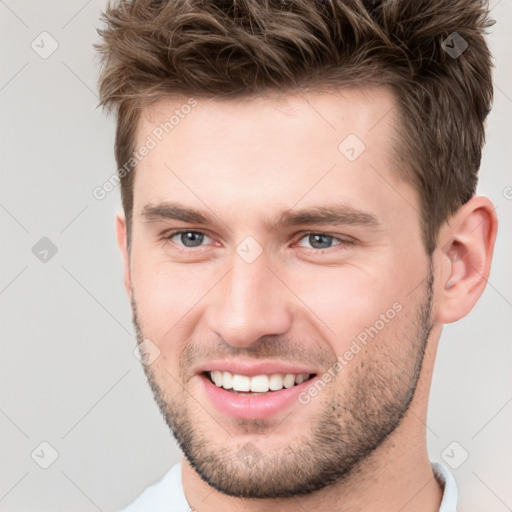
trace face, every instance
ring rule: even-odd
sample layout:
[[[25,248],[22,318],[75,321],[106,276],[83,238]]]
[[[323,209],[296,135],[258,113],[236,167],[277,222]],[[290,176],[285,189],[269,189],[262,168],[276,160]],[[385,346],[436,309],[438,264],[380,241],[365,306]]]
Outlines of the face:
[[[130,294],[139,344],[152,355],[144,367],[159,407],[190,464],[207,483],[226,494],[242,497],[283,497],[312,492],[343,479],[354,467],[364,465],[370,454],[396,429],[414,394],[431,325],[432,269],[421,238],[418,196],[410,185],[400,180],[392,148],[394,98],[384,89],[221,101],[198,99],[193,108],[183,109],[188,99],[161,102],[145,113],[138,128],[137,148],[152,138],[158,142],[139,163],[135,175],[131,254],[126,282]],[[160,140],[155,136],[177,109],[184,114]]]

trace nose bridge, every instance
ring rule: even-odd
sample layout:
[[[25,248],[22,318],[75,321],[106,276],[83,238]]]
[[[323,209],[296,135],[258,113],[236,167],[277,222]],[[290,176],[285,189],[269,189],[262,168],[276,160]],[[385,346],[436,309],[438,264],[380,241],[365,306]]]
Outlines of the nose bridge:
[[[288,330],[291,322],[291,313],[288,308],[284,286],[274,275],[268,267],[269,262],[263,253],[253,261],[247,260],[238,254],[234,254],[232,259],[231,270],[223,279],[214,297],[214,302],[212,306],[211,327],[226,342],[234,346],[249,346],[263,336],[282,334]]]

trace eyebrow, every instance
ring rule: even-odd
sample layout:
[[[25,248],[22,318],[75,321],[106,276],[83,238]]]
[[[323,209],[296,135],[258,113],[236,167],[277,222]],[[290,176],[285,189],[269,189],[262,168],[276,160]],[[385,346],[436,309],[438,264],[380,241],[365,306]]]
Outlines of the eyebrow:
[[[274,220],[268,223],[271,228],[296,226],[301,225],[355,225],[375,227],[380,225],[378,219],[372,214],[345,204],[333,204],[298,210],[287,210],[283,212]],[[144,206],[141,215],[145,222],[154,222],[164,220],[176,220],[188,223],[194,223],[208,225],[213,225],[219,222],[215,215],[205,210],[200,210],[184,206],[176,203],[163,202],[158,204],[148,204]]]
[[[168,219],[171,220],[177,220],[189,223],[210,224],[214,224],[214,216],[208,212],[182,206],[177,204],[164,202],[156,205],[149,204],[144,206],[141,215],[146,222],[151,222]]]
[[[376,217],[372,214],[344,204],[321,206],[295,211],[290,210],[283,212],[275,223],[273,223],[273,227],[281,226],[314,225],[318,224],[376,226],[380,224]]]

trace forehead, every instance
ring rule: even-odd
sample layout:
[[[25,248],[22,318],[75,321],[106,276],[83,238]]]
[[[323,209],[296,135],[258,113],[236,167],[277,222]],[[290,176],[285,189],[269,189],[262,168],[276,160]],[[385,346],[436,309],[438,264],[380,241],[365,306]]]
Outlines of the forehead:
[[[170,199],[188,203],[204,209],[205,203],[234,215],[269,213],[269,209],[289,208],[301,201],[301,206],[323,202],[342,202],[356,206],[361,202],[376,206],[383,202],[381,196],[388,196],[380,207],[390,209],[399,196],[391,189],[406,186],[399,179],[392,143],[395,124],[395,98],[387,88],[349,89],[335,92],[282,94],[272,96],[222,100],[181,97],[169,98],[154,105],[143,113],[138,125],[136,147],[140,148],[151,141],[151,149],[137,166],[134,188],[134,208],[136,216],[148,203],[156,203]]]
[[[265,154],[282,153],[291,146],[296,153],[301,151],[300,142],[308,142],[306,150],[312,145],[330,147],[337,151],[339,142],[348,134],[354,134],[375,148],[377,140],[382,142],[378,148],[383,151],[390,140],[388,136],[395,123],[395,111],[396,99],[391,89],[382,87],[367,88],[290,94],[284,92],[262,96],[223,100],[178,96],[162,100],[144,110],[139,120],[137,136],[139,146],[144,137],[157,129],[156,136],[164,146],[175,141],[173,152],[178,155],[181,149],[188,153],[192,142],[195,149],[206,148],[217,153],[218,149],[224,153],[229,142],[241,141],[246,152],[251,146],[254,151],[264,150]],[[237,146],[231,144],[229,153],[236,153]],[[165,133],[159,133],[158,127]]]

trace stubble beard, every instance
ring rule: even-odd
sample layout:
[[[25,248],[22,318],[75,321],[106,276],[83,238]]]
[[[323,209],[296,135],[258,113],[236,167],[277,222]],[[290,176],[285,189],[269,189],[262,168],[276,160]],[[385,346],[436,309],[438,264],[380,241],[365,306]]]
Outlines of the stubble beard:
[[[270,421],[238,422],[239,432],[252,435],[254,440],[237,442],[235,437],[226,435],[231,446],[219,444],[212,431],[218,428],[197,402],[175,381],[172,388],[181,390],[172,394],[162,388],[152,366],[144,366],[147,379],[162,414],[183,453],[198,475],[213,488],[227,495],[243,498],[283,498],[310,494],[343,481],[355,468],[364,464],[370,454],[379,447],[398,426],[413,399],[421,370],[427,341],[432,328],[433,271],[431,263],[423,299],[416,310],[416,314],[392,342],[407,347],[406,354],[372,352],[372,346],[368,345],[364,365],[356,363],[357,356],[351,364],[356,364],[351,380],[337,386],[333,379],[323,410],[310,420],[308,429],[306,424],[300,439],[292,439],[286,446],[277,448],[273,451],[264,450],[270,444],[267,437],[258,448],[258,434],[263,438],[278,427]],[[137,316],[135,299],[132,301],[133,319],[139,344],[144,338]],[[244,450],[251,452],[251,464],[245,460]],[[300,408],[310,406],[297,404]]]

